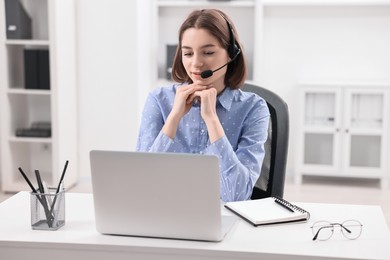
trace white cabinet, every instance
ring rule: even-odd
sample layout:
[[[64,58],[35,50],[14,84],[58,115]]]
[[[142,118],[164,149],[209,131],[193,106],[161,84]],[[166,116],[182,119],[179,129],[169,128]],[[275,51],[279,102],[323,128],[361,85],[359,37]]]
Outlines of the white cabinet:
[[[389,118],[389,90],[387,86],[343,84],[303,84],[300,94],[300,113],[299,132],[295,178],[297,183],[302,182],[302,176],[307,175],[349,177],[375,179],[380,179],[382,187],[387,186],[388,174],[386,165],[388,159],[384,156],[388,154]]]
[[[6,31],[6,0],[0,0],[0,98],[1,150],[0,154],[1,174],[1,191],[17,191],[30,189],[17,169],[21,167],[34,184],[35,180],[34,170],[39,170],[44,180],[52,187],[56,186],[63,170],[66,160],[70,160],[65,179],[66,187],[73,185],[77,180],[77,119],[76,72],[74,6],[74,0],[20,0],[21,5],[30,17],[32,22],[32,37],[27,39],[8,39]],[[35,87],[27,88],[26,80],[25,58],[24,54],[25,50],[46,50],[49,56],[49,77],[50,87],[42,89],[39,84]],[[29,128],[34,124],[43,122],[51,125],[51,134],[45,137],[22,137],[16,134],[16,130]]]

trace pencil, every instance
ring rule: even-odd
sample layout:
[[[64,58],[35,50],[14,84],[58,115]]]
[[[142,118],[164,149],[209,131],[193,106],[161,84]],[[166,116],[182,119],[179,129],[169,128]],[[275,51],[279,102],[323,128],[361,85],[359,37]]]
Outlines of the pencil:
[[[22,175],[30,187],[33,192],[36,193],[37,193],[37,192],[32,184],[26,175],[21,168],[22,167],[17,168],[19,169],[19,171]]]
[[[61,177],[56,190],[56,196],[55,196],[51,205],[50,212],[50,214],[52,214],[55,203],[56,203],[57,197],[58,194],[65,175],[65,171],[66,172],[69,161],[67,160],[64,167]]]
[[[57,187],[56,193],[58,193],[62,182],[64,178],[66,170],[67,170],[68,163],[69,161],[67,160],[64,167],[60,180]]]
[[[52,220],[53,218],[51,210],[49,210],[49,207],[45,196],[51,196],[48,194],[45,195],[43,186],[39,171],[40,170],[35,170],[35,172],[39,188],[41,195],[41,203],[44,209],[48,226],[51,228],[52,226]]]

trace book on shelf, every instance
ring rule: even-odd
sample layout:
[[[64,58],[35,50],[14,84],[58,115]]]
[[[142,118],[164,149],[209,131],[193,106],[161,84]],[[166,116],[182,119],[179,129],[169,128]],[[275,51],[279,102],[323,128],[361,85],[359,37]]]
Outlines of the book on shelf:
[[[252,200],[243,201],[227,202],[225,205],[226,208],[238,215],[255,226],[262,225],[278,224],[282,223],[301,222],[307,221],[310,217],[310,213],[302,208],[295,205],[291,203],[284,199],[275,197],[267,197],[267,198]]]

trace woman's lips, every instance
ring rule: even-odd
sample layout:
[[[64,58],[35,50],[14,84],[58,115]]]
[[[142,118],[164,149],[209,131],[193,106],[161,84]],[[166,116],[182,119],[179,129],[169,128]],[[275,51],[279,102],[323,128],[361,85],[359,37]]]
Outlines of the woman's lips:
[[[192,72],[193,76],[197,79],[204,79],[201,77],[201,73],[203,72]]]

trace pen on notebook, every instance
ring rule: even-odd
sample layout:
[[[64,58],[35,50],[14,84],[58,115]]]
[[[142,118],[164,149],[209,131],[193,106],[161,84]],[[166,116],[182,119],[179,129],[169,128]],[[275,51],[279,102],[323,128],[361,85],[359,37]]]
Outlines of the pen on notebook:
[[[290,211],[290,212],[294,212],[294,210],[285,205],[281,202],[279,200],[275,199],[274,201],[276,201],[274,202],[286,209]]]

